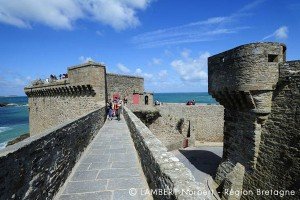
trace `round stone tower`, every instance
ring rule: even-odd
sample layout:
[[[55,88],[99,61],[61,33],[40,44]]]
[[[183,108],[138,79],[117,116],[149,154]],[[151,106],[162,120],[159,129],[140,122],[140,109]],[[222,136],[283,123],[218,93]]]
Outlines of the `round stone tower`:
[[[219,166],[215,179],[218,184],[222,184],[229,189],[238,190],[242,188],[245,172],[249,173],[253,172],[256,168],[257,159],[261,140],[261,130],[268,117],[271,112],[272,98],[279,76],[279,63],[285,62],[286,58],[286,45],[278,43],[253,43],[240,46],[235,48],[213,56],[208,59],[208,88],[209,92],[219,103],[225,107],[224,122],[224,145],[222,162]]]

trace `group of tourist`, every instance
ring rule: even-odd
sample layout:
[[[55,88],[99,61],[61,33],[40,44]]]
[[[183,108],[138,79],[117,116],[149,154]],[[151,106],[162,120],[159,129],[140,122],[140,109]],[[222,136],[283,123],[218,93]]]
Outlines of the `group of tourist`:
[[[108,119],[111,120],[114,118],[112,117],[116,117],[117,120],[120,121],[120,115],[122,111],[123,101],[118,98],[115,98],[112,102],[110,99],[107,103],[107,111]]]
[[[58,79],[56,75],[51,74],[49,78],[47,78],[45,82],[47,83],[51,82],[49,83],[57,81]],[[59,77],[60,81],[62,79],[68,78],[68,74],[60,74]]]
[[[47,77],[45,80],[39,79],[35,80],[31,83],[33,86],[37,85],[41,85],[55,82],[55,81],[68,78],[68,74],[67,73],[65,74],[60,74],[59,76],[59,80],[56,75],[51,74],[48,79]]]

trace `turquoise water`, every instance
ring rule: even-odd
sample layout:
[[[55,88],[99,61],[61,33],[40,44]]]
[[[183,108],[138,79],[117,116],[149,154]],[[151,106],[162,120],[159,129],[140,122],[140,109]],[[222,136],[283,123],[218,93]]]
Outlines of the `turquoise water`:
[[[0,149],[4,148],[5,147],[7,142],[17,137],[22,134],[30,132],[29,131],[28,106],[28,101],[27,97],[0,97],[0,102],[4,102],[9,103],[9,105],[5,107],[0,107]]]
[[[190,100],[195,100],[197,104],[198,103],[214,104],[218,104],[217,103],[207,92],[196,92],[194,93],[154,93],[154,100],[157,100],[161,102],[170,103],[185,103]]]
[[[7,142],[17,137],[22,134],[29,132],[28,105],[28,97],[0,97],[0,102],[5,102],[10,104],[6,107],[0,107],[0,149],[4,148]],[[154,100],[157,100],[161,102],[172,103],[185,103],[190,100],[194,100],[198,103],[216,104],[216,101],[207,93],[203,92],[201,93],[154,93]]]

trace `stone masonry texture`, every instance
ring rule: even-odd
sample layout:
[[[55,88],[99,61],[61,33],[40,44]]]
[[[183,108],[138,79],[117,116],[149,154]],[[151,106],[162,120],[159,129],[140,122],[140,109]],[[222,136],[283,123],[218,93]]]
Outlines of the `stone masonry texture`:
[[[283,199],[299,199],[300,149],[299,143],[300,131],[299,115],[300,99],[300,61],[285,62],[286,48],[284,44],[274,43],[254,43],[237,47],[231,50],[213,56],[208,59],[209,91],[225,108],[224,117],[224,144],[223,157],[215,179],[220,186],[220,190],[240,190],[253,191],[254,195],[242,195],[238,198],[234,198],[223,195],[221,199],[278,199],[279,195],[266,195],[262,196],[257,193],[257,189],[264,190],[293,190],[297,194],[284,196]]]
[[[116,93],[120,94],[122,100],[125,97],[127,97],[129,103],[132,102],[132,94],[134,93],[143,94],[144,92],[144,79],[142,78],[131,76],[121,75],[108,73],[107,75],[107,79],[108,97],[110,100],[114,96],[112,95]]]
[[[128,102],[131,102],[132,95],[135,91],[140,94],[144,94],[144,79],[140,77],[129,76],[113,74],[106,74],[106,67],[102,64],[90,62],[68,68],[68,79],[57,80],[56,82],[41,85],[26,87],[25,90],[29,100],[29,112],[30,134],[32,136],[40,133],[59,124],[63,123],[67,120],[71,120],[98,108],[105,105],[106,101],[115,93],[119,93],[123,99],[127,95],[129,96]]]
[[[183,136],[187,138],[188,131],[192,135],[194,135],[195,139],[201,142],[223,142],[223,124],[224,110],[223,106],[219,105],[199,105],[189,106],[182,104],[177,104],[173,103],[167,104],[166,103],[162,105],[157,107],[163,119],[163,121],[157,126],[154,128],[158,128],[164,124],[167,124],[167,121],[172,121],[170,125],[173,125],[174,128],[176,128],[176,124],[178,124],[178,121],[183,118]]]
[[[131,136],[138,153],[143,170],[148,182],[150,189],[162,189],[166,191],[173,191],[165,195],[154,195],[154,198],[161,199],[210,199],[210,192],[205,193],[205,186],[200,184],[196,182],[190,170],[185,167],[172,153],[168,152],[166,148],[151,132],[128,108],[124,108],[124,116],[126,120],[128,126],[131,132]],[[182,191],[190,191],[190,193],[185,193]]]
[[[144,191],[149,191],[148,185],[145,177],[142,171],[140,163],[138,159],[137,153],[130,135],[130,132],[123,117],[122,116],[120,121],[114,120],[107,120],[96,136],[91,142],[77,163],[68,179],[54,199],[66,200],[81,199],[91,200],[96,199],[121,200],[119,199],[134,200],[140,199],[147,200],[151,200],[153,199],[151,195],[146,195]],[[130,196],[129,191],[133,187],[137,194]]]
[[[166,146],[169,151],[182,148],[184,139],[189,137],[189,146],[194,146],[193,141],[202,142],[223,142],[224,107],[220,105],[197,105],[189,106],[179,103],[165,103],[162,105],[149,108],[146,107],[138,109],[130,108],[135,114],[138,117],[142,120],[156,137]]]
[[[103,125],[106,117],[105,107],[87,114],[70,122],[65,123],[52,129],[38,135],[29,138],[21,142],[6,148],[0,151],[0,199],[52,199],[55,194],[64,183],[76,162],[79,158],[81,154],[94,136],[100,129]]]

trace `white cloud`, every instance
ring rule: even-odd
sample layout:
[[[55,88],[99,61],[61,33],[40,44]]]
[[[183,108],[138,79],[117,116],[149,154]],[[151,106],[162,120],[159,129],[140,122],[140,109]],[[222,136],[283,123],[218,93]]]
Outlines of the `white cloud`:
[[[275,38],[280,39],[284,39],[288,38],[288,28],[285,26],[283,26],[281,27],[274,32]]]
[[[81,63],[86,63],[90,61],[95,61],[90,57],[81,56],[78,58]]]
[[[189,54],[186,54],[186,50],[185,50],[181,53],[182,57],[181,59],[173,60],[171,63],[171,65],[176,71],[180,76],[181,80],[188,82],[200,82],[207,81],[207,58],[211,55],[207,52],[201,54],[197,57],[196,58],[192,58]]]
[[[147,81],[152,81],[152,80],[154,76],[154,75],[149,73],[145,73],[141,70],[143,69],[138,68],[136,69],[134,74],[138,76],[144,77]]]
[[[256,0],[246,5],[237,11],[227,16],[219,16],[206,19],[195,22],[169,28],[161,29],[149,32],[144,33],[136,36],[132,38],[132,42],[140,48],[151,48],[160,46],[189,43],[201,42],[215,40],[230,34],[234,34],[239,32],[245,29],[251,28],[247,26],[237,26],[233,27],[233,22],[239,21],[243,17],[248,16],[248,11],[256,7],[266,0]]]
[[[29,76],[25,76],[20,74],[16,71],[12,71],[11,69],[5,69],[5,68],[1,66],[0,69],[0,96],[11,95],[24,95],[24,87],[28,85],[33,79]]]
[[[168,57],[171,57],[173,55],[171,51],[167,49],[165,50],[164,51],[164,55]]]
[[[288,27],[286,26],[282,26],[280,27],[271,34],[263,38],[263,40],[270,39],[268,38],[273,38],[274,36],[274,38],[279,40],[282,39],[287,39],[288,37]]]
[[[142,74],[142,70],[139,68],[138,67],[135,71],[136,76],[137,75],[141,75]]]
[[[80,19],[87,19],[99,22],[112,27],[117,30],[122,30],[130,27],[134,27],[140,24],[139,20],[137,16],[137,11],[146,9],[149,4],[150,4],[151,0],[80,0],[6,0],[0,0],[0,22],[4,23],[22,28],[29,28],[36,23],[43,24],[56,29],[72,29],[75,22]]]
[[[161,65],[162,64],[162,60],[157,58],[153,58],[152,60],[152,64],[155,65]]]
[[[123,73],[129,73],[130,71],[131,70],[124,65],[120,63],[118,63],[117,66],[119,70]]]
[[[161,70],[158,74],[159,78],[163,79],[163,78],[167,77],[168,73],[167,70]]]
[[[78,2],[74,0],[63,0],[65,1],[57,0],[46,0],[42,1],[38,0],[0,0],[0,22],[12,25],[19,27],[24,27],[28,28],[32,26],[33,23],[37,23],[44,24],[51,27],[58,29],[72,29],[72,22],[84,16],[82,11],[79,6]]]
[[[190,50],[189,49],[185,49],[181,52],[181,56],[184,58],[189,58],[190,52]]]

